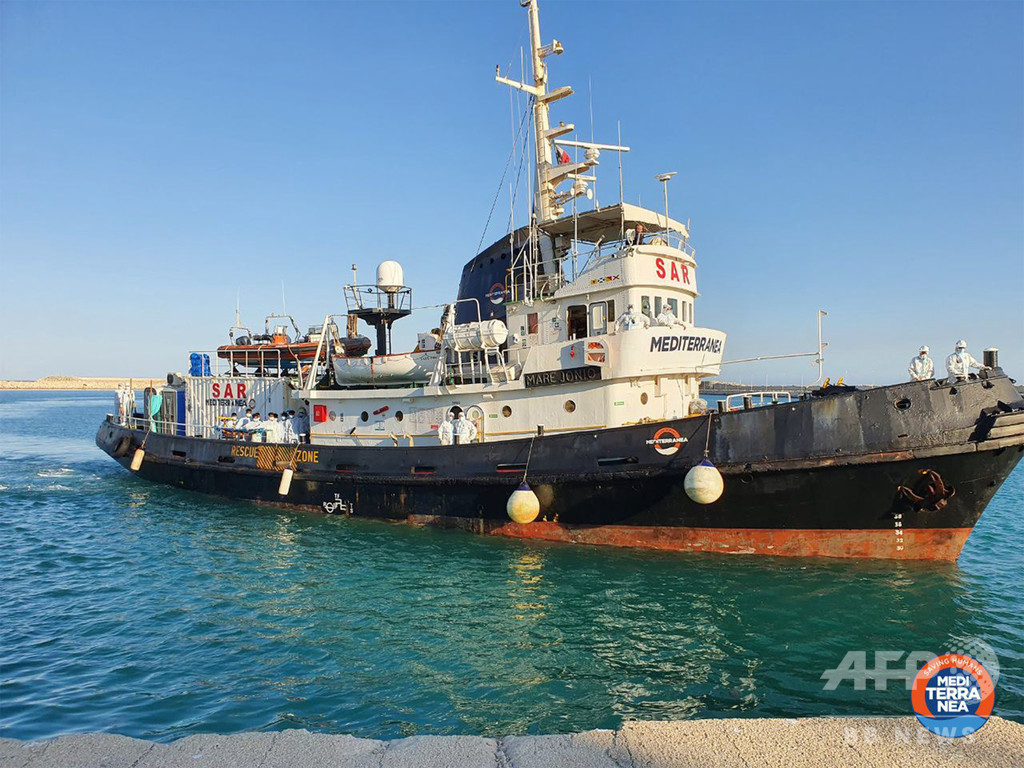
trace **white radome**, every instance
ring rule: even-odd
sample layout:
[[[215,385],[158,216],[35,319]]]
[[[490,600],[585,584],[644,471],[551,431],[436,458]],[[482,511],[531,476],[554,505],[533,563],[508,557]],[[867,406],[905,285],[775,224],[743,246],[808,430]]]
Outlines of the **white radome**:
[[[381,289],[394,291],[404,287],[404,276],[403,269],[397,261],[389,260],[380,263],[377,268],[377,287]]]
[[[721,473],[709,460],[705,460],[691,468],[684,479],[684,489],[689,498],[699,504],[712,504],[720,498],[724,490],[724,483]]]

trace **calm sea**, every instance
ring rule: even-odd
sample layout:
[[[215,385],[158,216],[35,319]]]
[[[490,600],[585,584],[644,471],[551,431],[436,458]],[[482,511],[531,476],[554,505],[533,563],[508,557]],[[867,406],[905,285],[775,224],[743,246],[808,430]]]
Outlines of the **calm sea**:
[[[985,514],[957,564],[914,564],[684,555],[527,543],[277,510],[171,490],[135,479],[96,449],[92,436],[114,398],[102,393],[0,393],[0,584],[0,736],[28,739],[82,731],[108,731],[163,741],[194,733],[296,728],[387,738],[419,733],[505,735],[614,727],[625,719],[910,714],[909,694],[901,682],[856,691],[851,681],[824,691],[823,671],[839,666],[848,651],[873,651],[942,652],[981,640],[996,651],[1000,668],[995,713],[1024,721],[1024,468],[1018,467]]]

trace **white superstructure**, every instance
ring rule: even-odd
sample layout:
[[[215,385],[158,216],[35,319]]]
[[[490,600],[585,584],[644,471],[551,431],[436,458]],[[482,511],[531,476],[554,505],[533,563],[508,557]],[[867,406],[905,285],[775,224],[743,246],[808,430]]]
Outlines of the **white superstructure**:
[[[537,2],[528,2],[533,82],[523,83],[498,74],[495,79],[529,95],[534,137],[534,207],[530,225],[511,234],[500,275],[485,298],[464,298],[443,310],[440,327],[419,335],[417,350],[394,354],[390,347],[390,324],[413,311],[400,264],[387,260],[377,267],[376,284],[345,286],[349,310],[345,323],[328,314],[323,327],[344,327],[355,337],[360,318],[379,330],[375,355],[345,356],[339,340],[323,335],[314,363],[301,369],[288,401],[305,401],[309,408],[311,441],[327,444],[392,445],[437,445],[437,430],[449,411],[462,411],[477,426],[477,442],[506,440],[538,433],[604,429],[702,414],[705,406],[699,399],[699,379],[719,374],[726,334],[696,325],[697,263],[686,226],[668,217],[667,185],[664,214],[624,202],[581,212],[580,205],[590,198],[602,152],[627,152],[629,147],[570,140],[574,125],[550,123],[550,104],[573,93],[569,86],[548,90],[547,57],[564,52],[560,42],[541,43]],[[504,307],[504,320],[490,319],[481,313],[488,303]],[[474,322],[456,323],[469,312]],[[666,185],[672,173],[656,177]],[[633,318],[623,318],[632,305]]]

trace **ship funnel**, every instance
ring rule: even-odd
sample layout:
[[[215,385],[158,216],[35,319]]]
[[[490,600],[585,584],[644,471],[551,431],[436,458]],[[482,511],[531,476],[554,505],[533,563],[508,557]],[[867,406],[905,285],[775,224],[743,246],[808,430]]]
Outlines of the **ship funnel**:
[[[379,264],[377,268],[377,279],[376,283],[378,288],[386,292],[395,292],[404,287],[404,280],[403,269],[397,261],[389,260]]]

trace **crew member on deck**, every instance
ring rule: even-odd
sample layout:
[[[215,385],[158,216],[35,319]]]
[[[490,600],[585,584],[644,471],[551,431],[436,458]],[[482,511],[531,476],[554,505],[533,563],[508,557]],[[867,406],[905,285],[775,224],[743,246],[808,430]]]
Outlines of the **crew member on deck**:
[[[438,436],[441,445],[452,445],[454,436],[453,414],[448,411],[444,421],[438,427]]]
[[[272,443],[282,443],[284,437],[282,428],[282,424],[276,413],[272,412],[268,416],[268,421],[265,427],[266,433],[265,442]]]
[[[305,408],[300,408],[300,409],[296,418],[296,424],[294,428],[299,442],[309,442],[309,425],[308,416]]]
[[[918,355],[913,358],[910,362],[908,370],[912,381],[925,381],[933,378],[934,372],[934,365],[932,359],[928,356],[929,348],[925,345],[921,345]]]
[[[976,368],[980,370],[988,370],[987,366],[978,361],[967,352],[967,342],[961,339],[956,343],[955,352],[946,358],[946,365],[948,376],[947,383],[954,384],[958,381],[967,380],[971,368]]]
[[[261,442],[265,442],[265,431],[263,421],[260,412],[254,412],[246,428],[250,434],[253,441]]]
[[[288,443],[297,443],[298,440],[294,430],[294,418],[290,410],[283,412],[281,421],[283,438],[283,442]]]
[[[458,437],[457,444],[465,444],[474,442],[478,434],[478,430],[473,422],[465,418],[465,413],[461,411],[455,422],[455,435]]]
[[[115,397],[115,412],[117,419],[117,423],[122,425],[126,423],[127,386],[120,383],[117,387]]]
[[[642,223],[638,223],[635,228],[626,229],[625,234],[626,240],[628,245],[633,246],[643,245],[643,237],[645,229]]]
[[[253,415],[252,409],[247,409],[243,417],[238,420],[234,428],[241,431],[247,431],[251,428],[251,424]]]
[[[641,313],[637,313],[633,304],[629,304],[626,311],[616,320],[616,329],[625,331],[632,330],[640,325],[646,328],[650,326],[650,321],[648,317]]]
[[[669,327],[676,326],[683,326],[685,329],[685,324],[676,317],[672,310],[670,305],[666,302],[661,312],[656,319],[656,324],[660,326],[665,326]]]

